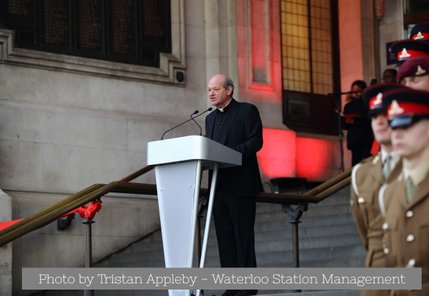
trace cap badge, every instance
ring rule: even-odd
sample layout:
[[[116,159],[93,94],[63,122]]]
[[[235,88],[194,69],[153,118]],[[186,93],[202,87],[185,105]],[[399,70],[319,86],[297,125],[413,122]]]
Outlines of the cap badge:
[[[399,115],[403,113],[404,113],[404,109],[400,107],[397,101],[395,100],[393,100],[391,104],[391,106],[389,112],[389,116]]]
[[[376,105],[380,105],[382,103],[382,99],[383,95],[381,92],[377,94],[376,99],[373,104]]]
[[[406,48],[403,48],[403,49],[400,55],[399,56],[400,59],[409,58],[411,55],[407,52]]]
[[[415,73],[416,77],[417,76],[425,75],[427,73],[426,69],[422,68],[419,64],[417,67],[417,71]]]
[[[424,37],[421,32],[419,32],[412,38],[415,40],[424,39]]]

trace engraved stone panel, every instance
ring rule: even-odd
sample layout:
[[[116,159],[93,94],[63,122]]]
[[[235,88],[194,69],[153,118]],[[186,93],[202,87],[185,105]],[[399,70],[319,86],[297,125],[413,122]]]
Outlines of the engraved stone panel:
[[[71,47],[71,34],[69,0],[43,0],[42,3],[43,10],[42,17],[42,43],[49,45],[64,47]]]
[[[79,0],[78,3],[78,38],[78,48],[83,50],[87,49],[88,50],[101,51],[103,48],[103,35],[104,31],[103,20],[102,8],[103,8],[101,0]]]

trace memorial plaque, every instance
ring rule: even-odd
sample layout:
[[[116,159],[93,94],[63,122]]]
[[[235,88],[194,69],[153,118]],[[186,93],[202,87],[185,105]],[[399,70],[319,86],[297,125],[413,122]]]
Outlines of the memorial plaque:
[[[136,35],[135,32],[135,13],[136,9],[134,0],[111,0],[111,49],[112,53],[130,56],[135,56]]]
[[[34,10],[35,0],[8,0],[7,3],[7,13],[10,19],[12,19],[16,22],[18,22],[22,24],[27,24],[32,25],[35,23]]]
[[[47,45],[51,45],[55,47],[71,47],[70,16],[70,9],[68,0],[43,0],[42,3],[43,12],[42,13],[42,42]]]
[[[160,52],[171,52],[171,0],[0,0],[0,27],[15,30],[15,41],[17,47],[27,48],[45,51],[107,60],[155,67],[159,67],[160,57]]]
[[[164,22],[158,6],[158,1],[149,0],[145,0],[143,3],[143,9],[144,13],[143,22],[143,34],[145,37],[160,38],[164,36],[164,31],[163,22]]]
[[[0,7],[0,16],[3,18],[0,21],[0,25],[3,21],[6,27],[13,28],[17,27],[21,29],[15,33],[15,40],[16,44],[31,46],[36,45],[37,35],[36,23],[35,8],[35,0],[9,0],[1,2]]]
[[[157,50],[163,52],[171,52],[170,34],[171,36],[170,4],[170,0],[143,0],[142,3],[142,34],[143,48],[151,50]]]
[[[78,49],[86,50],[103,51],[103,35],[104,31],[103,20],[103,9],[102,0],[78,0],[78,38]]]

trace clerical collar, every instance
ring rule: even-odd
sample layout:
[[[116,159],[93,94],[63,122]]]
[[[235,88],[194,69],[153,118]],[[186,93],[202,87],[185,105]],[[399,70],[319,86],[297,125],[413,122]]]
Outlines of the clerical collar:
[[[226,107],[231,103],[232,99],[233,98],[230,98],[226,105],[222,108],[218,107],[217,110],[221,111],[219,112],[224,112]]]

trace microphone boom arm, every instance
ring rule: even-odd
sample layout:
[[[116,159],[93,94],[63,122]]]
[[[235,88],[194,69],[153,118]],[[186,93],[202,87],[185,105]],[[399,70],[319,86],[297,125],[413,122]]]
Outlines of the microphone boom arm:
[[[202,128],[195,119],[196,118],[192,115],[195,115],[199,112],[195,113],[194,111],[194,113],[190,115],[190,117],[194,123],[198,126],[200,134],[199,132],[200,137],[202,134]]]
[[[162,140],[163,140],[165,135],[169,132],[191,121],[193,121],[199,126],[200,130],[200,136],[202,133],[202,129],[200,125],[194,119],[212,110],[212,107],[211,107],[200,113],[199,112],[198,110],[194,111],[190,116],[190,119],[187,120],[167,130],[162,134],[161,139]],[[198,115],[194,116],[192,116],[196,114]]]

